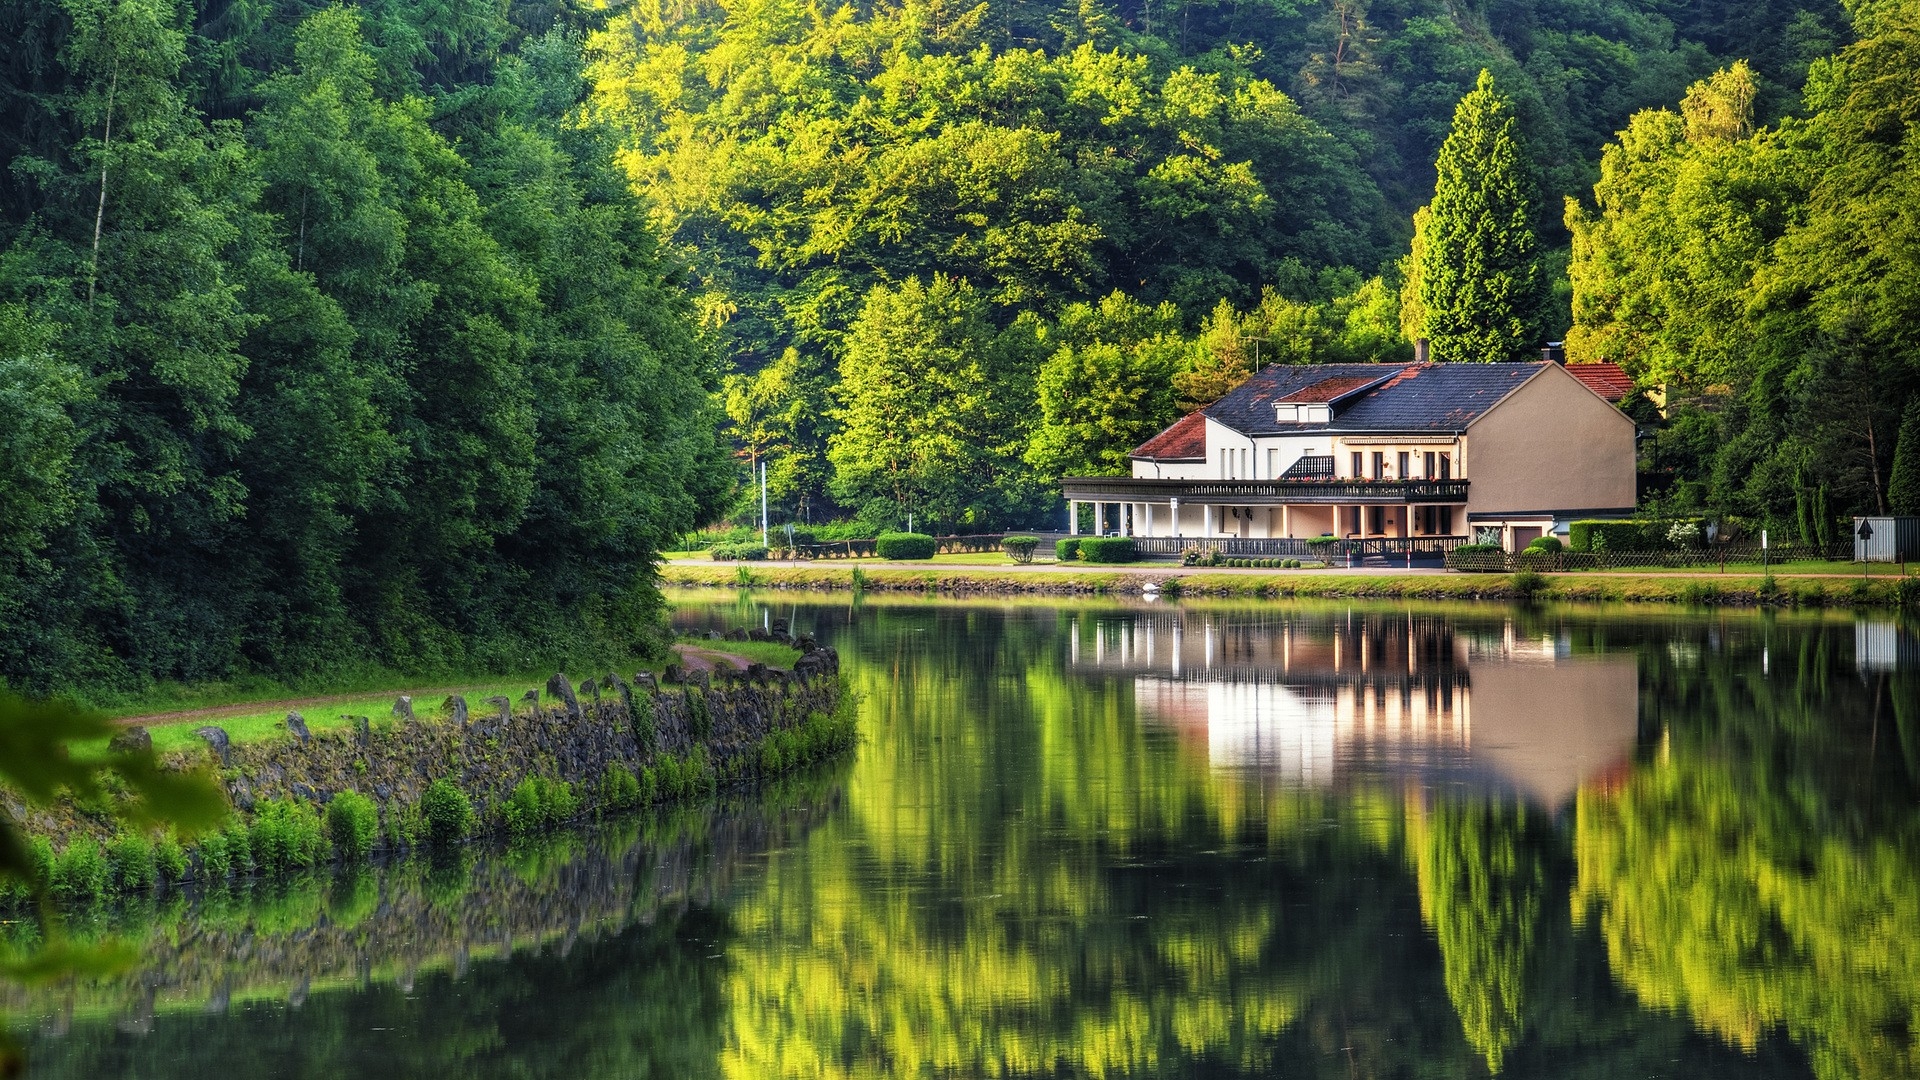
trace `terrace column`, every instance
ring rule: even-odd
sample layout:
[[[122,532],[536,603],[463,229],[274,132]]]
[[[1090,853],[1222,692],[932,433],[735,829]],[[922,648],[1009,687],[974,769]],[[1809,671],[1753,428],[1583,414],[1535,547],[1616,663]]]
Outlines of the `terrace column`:
[[[1142,503],[1144,510],[1144,518],[1145,530],[1144,535],[1150,536],[1154,535],[1153,508],[1153,503]]]
[[[1203,504],[1203,536],[1211,538],[1214,533],[1214,508],[1212,504]]]
[[[1281,535],[1284,537],[1292,537],[1293,533],[1290,520],[1290,506],[1286,504],[1282,504],[1281,509]]]
[[[1079,535],[1080,531],[1077,510],[1079,503],[1069,499],[1069,534],[1075,536]]]
[[[1177,497],[1170,497],[1170,510],[1171,520],[1170,535],[1177,537],[1181,536],[1180,527],[1180,505]]]

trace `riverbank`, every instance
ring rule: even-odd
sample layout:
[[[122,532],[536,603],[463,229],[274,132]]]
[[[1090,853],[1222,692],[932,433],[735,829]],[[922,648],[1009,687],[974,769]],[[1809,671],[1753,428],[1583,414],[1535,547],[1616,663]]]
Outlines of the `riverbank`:
[[[1474,574],[1435,570],[1304,570],[1286,571],[1185,567],[1157,564],[1082,569],[1068,565],[978,569],[902,564],[852,568],[803,564],[734,564],[720,567],[676,562],[661,568],[662,584],[670,587],[931,593],[950,596],[1035,595],[1079,596],[1153,592],[1166,597],[1487,600],[1522,600],[1826,607],[1891,607],[1920,605],[1920,577],[1844,577],[1832,575],[1590,571],[1550,574]]]
[[[798,650],[793,667],[697,670],[671,663],[661,676],[641,671],[630,681],[613,672],[578,683],[561,674],[515,701],[501,695],[475,705],[456,695],[431,710],[400,696],[386,716],[347,716],[341,726],[316,731],[297,713],[288,713],[275,735],[239,742],[214,723],[193,730],[200,746],[156,755],[166,768],[215,770],[236,814],[225,831],[184,844],[169,836],[120,831],[106,808],[67,801],[31,808],[9,793],[0,793],[13,820],[20,823],[56,896],[82,901],[110,893],[356,861],[498,833],[523,834],[607,811],[708,796],[722,786],[773,778],[838,752],[854,742],[852,705],[840,676],[837,652],[778,630],[753,637]],[[151,734],[132,726],[115,741],[134,748],[150,744]]]

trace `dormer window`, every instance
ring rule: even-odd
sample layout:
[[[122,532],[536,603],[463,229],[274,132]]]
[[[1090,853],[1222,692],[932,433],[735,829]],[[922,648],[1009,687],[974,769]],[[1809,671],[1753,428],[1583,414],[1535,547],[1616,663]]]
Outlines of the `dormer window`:
[[[1277,423],[1286,424],[1328,423],[1331,419],[1331,406],[1327,404],[1313,403],[1296,404],[1292,403],[1279,403],[1275,405]]]

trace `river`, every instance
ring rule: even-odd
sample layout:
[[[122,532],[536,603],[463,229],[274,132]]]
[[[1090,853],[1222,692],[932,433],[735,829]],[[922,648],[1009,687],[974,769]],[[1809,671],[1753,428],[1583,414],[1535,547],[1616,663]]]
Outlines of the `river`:
[[[1920,636],[1883,615],[1437,605],[729,599],[679,595],[674,619],[688,631],[785,621],[838,647],[860,704],[864,742],[847,761],[720,804],[604,822],[534,843],[83,914],[85,933],[124,935],[141,957],[130,971],[8,1000],[37,1076],[56,1077],[1333,1077],[1916,1077],[1920,1060]]]

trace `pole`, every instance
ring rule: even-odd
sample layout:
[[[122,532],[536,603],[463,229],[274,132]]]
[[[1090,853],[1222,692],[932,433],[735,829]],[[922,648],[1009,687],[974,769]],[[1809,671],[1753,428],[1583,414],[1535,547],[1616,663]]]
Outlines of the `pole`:
[[[767,466],[763,461],[760,466],[760,484],[762,531],[762,548],[769,546],[768,520],[767,475]]]

